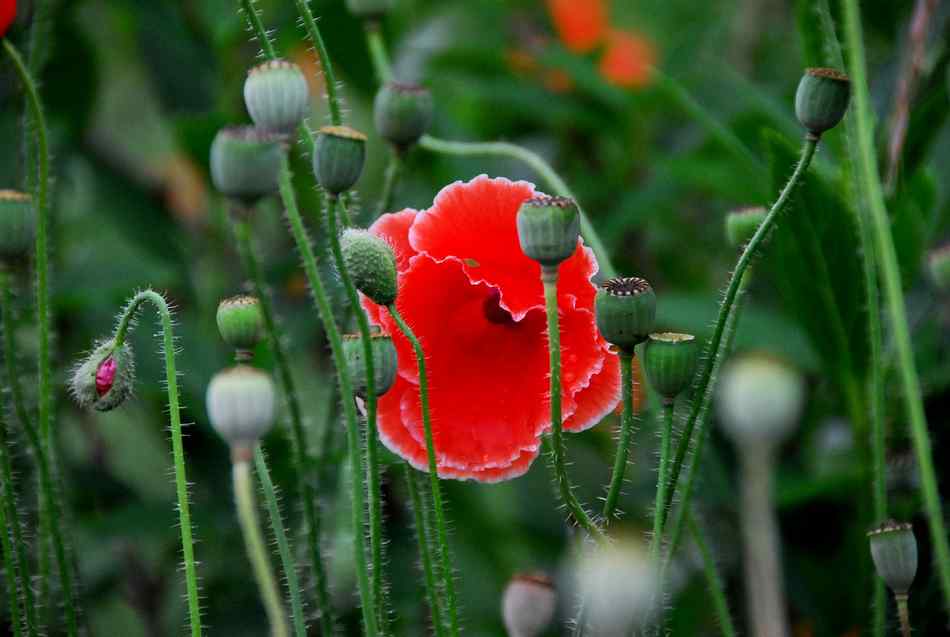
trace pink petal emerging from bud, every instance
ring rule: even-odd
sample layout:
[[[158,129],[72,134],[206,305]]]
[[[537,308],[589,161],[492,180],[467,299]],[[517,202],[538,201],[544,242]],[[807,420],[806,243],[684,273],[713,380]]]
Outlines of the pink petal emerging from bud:
[[[101,397],[110,391],[113,386],[117,371],[117,364],[114,358],[110,356],[99,365],[96,372],[96,386],[97,394]]]

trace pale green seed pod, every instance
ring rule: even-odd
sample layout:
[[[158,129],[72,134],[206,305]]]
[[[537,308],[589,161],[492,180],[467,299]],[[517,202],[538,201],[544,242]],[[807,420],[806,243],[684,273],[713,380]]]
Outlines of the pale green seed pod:
[[[431,93],[421,86],[394,82],[388,82],[378,91],[374,101],[374,120],[377,131],[381,137],[393,145],[398,151],[403,151],[417,142],[428,130],[432,120],[433,104]]]
[[[831,68],[810,68],[805,71],[798,87],[795,100],[796,115],[804,128],[815,138],[834,127],[842,120],[848,108],[850,97],[850,80],[846,74]]]
[[[244,96],[247,109],[256,126],[267,133],[284,136],[291,135],[310,111],[310,100],[309,87],[305,77],[299,66],[286,60],[278,59],[267,61],[250,69],[244,84]]]
[[[272,428],[276,414],[276,391],[270,375],[258,369],[245,365],[238,365],[219,372],[213,377],[207,388],[206,401],[209,420],[219,435],[232,447],[251,447]]]
[[[912,525],[889,520],[868,533],[871,553],[877,574],[896,595],[907,595],[915,577],[918,564],[918,548]]]
[[[515,574],[508,583],[503,594],[502,603],[502,618],[509,636],[518,637],[537,637],[544,633],[553,620],[557,604],[557,596],[553,580],[543,573]]]
[[[332,195],[336,196],[351,189],[357,182],[362,172],[365,161],[366,135],[346,126],[327,126],[320,129],[316,137],[315,148],[313,155],[313,171],[319,185]]]
[[[31,196],[28,194],[11,190],[0,190],[0,261],[12,262],[25,260],[30,254],[33,248],[35,237],[36,218]]]
[[[254,349],[262,339],[264,328],[264,321],[259,299],[245,294],[221,300],[217,309],[216,320],[220,335],[227,344],[239,351],[249,351]]]
[[[366,230],[352,228],[344,231],[340,238],[344,264],[355,286],[361,292],[376,304],[386,306],[395,302],[398,291],[398,277],[395,256],[392,249],[386,241]]]
[[[632,354],[636,345],[646,340],[654,328],[656,312],[656,297],[651,285],[645,279],[637,277],[610,278],[598,288],[595,298],[595,315],[597,327],[605,340],[625,352]]]
[[[928,258],[928,267],[930,274],[932,280],[938,289],[946,291],[950,289],[950,243],[949,243],[931,252]]]
[[[392,338],[380,333],[374,333],[371,337],[370,341],[373,354],[375,391],[377,396],[383,396],[394,384],[398,367],[397,354]],[[366,365],[362,337],[358,334],[344,335],[343,346],[344,355],[352,380],[353,390],[356,395],[365,396],[367,391],[366,378]]]
[[[97,344],[89,354],[73,368],[70,384],[70,392],[79,405],[84,408],[92,408],[98,411],[109,411],[118,407],[130,397],[133,391],[135,376],[135,362],[131,347],[126,343],[117,347],[112,339]]]
[[[668,404],[672,403],[678,395],[688,388],[694,375],[698,359],[698,348],[694,335],[666,332],[651,334],[646,342],[642,357],[644,368],[652,386]]]
[[[277,139],[252,127],[229,127],[220,130],[211,144],[210,163],[212,180],[216,189],[228,197],[242,202],[247,205],[253,205],[261,198],[277,192],[282,155],[282,150]]]
[[[727,214],[725,223],[727,240],[730,246],[737,248],[744,246],[753,236],[767,216],[767,210],[763,207],[748,207],[731,211]]]
[[[544,267],[553,268],[572,256],[577,249],[580,230],[579,211],[575,200],[565,197],[553,197],[545,195],[538,195],[522,204],[517,215],[517,226],[520,246],[525,255],[538,262]]]
[[[756,353],[738,356],[727,362],[722,371],[717,394],[717,404],[720,421],[732,438],[740,445],[764,444],[770,446],[779,444],[791,433],[797,424],[804,404],[805,390],[804,380],[796,370],[774,357],[766,354]]]
[[[392,7],[394,0],[346,0],[346,7],[355,16],[365,19],[378,19],[385,15]]]

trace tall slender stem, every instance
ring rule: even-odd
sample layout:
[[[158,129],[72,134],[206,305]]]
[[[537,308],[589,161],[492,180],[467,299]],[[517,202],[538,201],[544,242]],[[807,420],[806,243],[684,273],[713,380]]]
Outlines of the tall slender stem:
[[[290,416],[292,447],[294,455],[295,479],[303,510],[309,542],[310,561],[314,575],[316,590],[316,598],[322,634],[329,636],[336,632],[336,628],[332,602],[329,592],[328,580],[321,549],[322,521],[317,505],[317,489],[307,477],[313,465],[308,449],[299,397],[283,343],[280,329],[276,319],[270,294],[265,281],[251,240],[249,224],[246,220],[235,220],[234,229],[241,258],[246,273],[250,277],[255,294],[259,300],[265,327],[278,375]]]
[[[737,635],[725,592],[715,561],[703,534],[692,514],[688,514],[687,523],[691,535],[699,551],[703,564],[704,573],[709,591],[723,637],[733,637]]]
[[[449,618],[450,635],[456,637],[459,633],[456,595],[454,581],[454,571],[448,541],[448,535],[443,502],[437,468],[436,453],[432,428],[429,402],[428,383],[424,351],[420,342],[413,331],[405,321],[393,303],[388,309],[399,329],[410,342],[415,353],[418,370],[420,399],[427,454],[429,479],[435,517],[437,540],[439,550],[441,566],[442,586],[445,592]]]
[[[275,59],[277,55],[271,39],[263,25],[258,10],[255,5],[255,0],[240,0],[240,5],[244,12],[250,28],[254,33],[264,56],[269,59]]]
[[[407,489],[409,493],[414,516],[418,548],[423,571],[427,601],[429,605],[435,636],[442,637],[445,633],[444,619],[442,615],[442,611],[432,563],[430,535],[425,513],[425,504],[421,496],[419,486],[416,481],[415,472],[408,463],[403,463]]]
[[[857,0],[843,0],[846,41],[849,49],[849,70],[853,87],[860,168],[867,195],[876,248],[876,260],[881,278],[896,351],[904,405],[919,469],[924,506],[927,515],[935,557],[946,609],[950,611],[950,546],[944,521],[936,479],[922,396],[907,319],[900,274],[888,216],[884,201],[873,141],[873,120],[868,89],[865,56],[862,37],[861,16]]]
[[[653,533],[650,544],[650,552],[651,562],[656,565],[663,539],[663,528],[666,515],[663,510],[666,505],[669,482],[669,466],[674,410],[674,403],[664,399],[663,410],[663,421],[661,427],[661,439],[660,454],[658,470],[656,496],[654,508]]]
[[[15,637],[22,637],[24,628],[20,605],[24,587],[30,585],[29,578],[24,582],[22,577],[25,564],[20,561],[14,551],[9,530],[12,526],[15,530],[19,525],[14,498],[14,490],[7,443],[4,439],[0,444],[0,467],[3,471],[0,475],[0,483],[3,501],[0,507],[0,548],[2,548],[2,561],[4,573],[4,580],[7,588],[10,623]],[[6,428],[5,418],[0,412],[0,427]]]
[[[604,523],[608,524],[614,514],[623,482],[625,472],[629,457],[629,451],[634,423],[633,398],[633,375],[632,370],[634,353],[621,352],[619,356],[621,367],[622,401],[622,411],[620,437],[617,446],[611,481],[604,505],[603,512]]]
[[[550,377],[551,453],[551,462],[557,489],[561,499],[576,523],[582,527],[588,535],[598,540],[605,540],[605,533],[592,519],[575,495],[566,469],[565,452],[562,429],[561,390],[561,356],[557,291],[557,268],[542,267],[542,278],[545,300],[545,309],[547,318]]]
[[[272,637],[288,637],[285,615],[276,580],[272,572],[265,543],[259,525],[256,502],[254,498],[250,466],[248,460],[235,457],[232,467],[234,493],[238,517],[244,539],[248,557],[251,564],[270,626]]]
[[[383,189],[380,196],[377,217],[385,213],[390,211],[394,197],[395,187],[398,180],[402,165],[402,159],[398,151],[394,149],[391,153],[384,177]]]
[[[366,554],[367,550],[364,529],[364,502],[362,478],[364,471],[360,448],[360,437],[354,401],[349,399],[353,394],[353,386],[343,352],[342,341],[324,285],[318,270],[312,246],[297,205],[288,158],[284,153],[279,178],[279,187],[289,225],[298,250],[302,258],[306,277],[326,335],[329,342],[336,370],[341,396],[346,397],[342,402],[347,431],[348,451],[352,476],[352,520],[354,540],[354,558],[361,602],[364,628],[368,637],[375,637],[378,633],[376,606],[367,572]]]
[[[381,26],[377,20],[367,20],[364,25],[364,29],[371,60],[377,79],[380,84],[390,81],[392,78],[392,71],[382,34]]]
[[[342,124],[342,113],[340,105],[340,100],[337,94],[338,87],[332,64],[318,25],[310,9],[308,0],[296,0],[296,5],[308,35],[315,48],[320,64],[324,74],[328,108],[330,113],[331,123],[336,126]]]

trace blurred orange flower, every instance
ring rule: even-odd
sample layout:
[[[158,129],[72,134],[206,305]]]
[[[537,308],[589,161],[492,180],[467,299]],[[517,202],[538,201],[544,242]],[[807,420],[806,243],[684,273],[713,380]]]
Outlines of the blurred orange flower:
[[[656,60],[656,54],[652,43],[636,33],[619,30],[611,30],[607,37],[607,47],[599,64],[600,71],[604,78],[610,83],[623,88],[639,88],[644,86],[649,82],[653,66]]]
[[[608,13],[605,0],[547,0],[548,9],[560,38],[566,47],[574,52],[583,53],[591,51],[604,40],[608,29]]]

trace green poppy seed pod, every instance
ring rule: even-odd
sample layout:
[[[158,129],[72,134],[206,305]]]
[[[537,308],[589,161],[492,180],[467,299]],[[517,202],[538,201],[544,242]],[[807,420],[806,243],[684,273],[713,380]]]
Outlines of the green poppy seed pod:
[[[755,353],[735,357],[724,366],[718,389],[717,404],[720,420],[727,431],[738,444],[761,444],[775,445],[783,441],[796,426],[803,406],[805,391],[804,380],[798,372],[783,362],[767,354]]]
[[[878,575],[892,591],[896,595],[907,595],[915,577],[918,563],[917,543],[911,524],[889,520],[868,533],[871,555]]]
[[[397,354],[394,343],[391,337],[379,333],[371,334],[370,342],[373,354],[375,388],[377,396],[381,396],[387,392],[395,382],[397,370]],[[344,355],[352,379],[354,394],[361,396],[365,396],[367,390],[366,383],[366,368],[362,338],[359,334],[344,335],[343,346]]]
[[[727,241],[733,248],[738,248],[749,242],[767,215],[767,210],[763,207],[748,207],[731,211],[727,214],[725,223]]]
[[[296,64],[280,59],[267,61],[250,69],[244,84],[244,97],[248,112],[257,127],[269,133],[285,136],[292,134],[310,110],[310,99],[309,88],[304,74]]]
[[[928,264],[931,278],[936,286],[942,290],[950,290],[950,243],[931,252],[928,258]]]
[[[609,342],[625,352],[632,354],[635,346],[647,339],[654,327],[656,312],[656,296],[648,281],[638,277],[626,277],[607,280],[598,288],[595,299],[595,314],[597,326],[602,336]]]
[[[651,334],[646,343],[643,353],[643,365],[652,386],[663,398],[667,404],[672,404],[676,397],[688,387],[692,380],[698,360],[698,348],[694,335],[667,332]]]
[[[212,180],[216,189],[228,197],[239,200],[248,205],[252,205],[262,197],[275,193],[278,189],[278,177],[281,164],[282,150],[277,138],[251,127],[228,127],[220,130],[213,141],[210,152],[210,164]]]
[[[17,261],[22,260],[30,254],[33,247],[35,235],[35,217],[31,195],[11,190],[0,190],[0,261]]]
[[[577,248],[580,231],[579,211],[575,200],[565,197],[553,197],[545,195],[538,195],[522,204],[517,215],[517,227],[520,246],[525,255],[539,262],[544,268],[554,268],[573,255]]]
[[[216,320],[220,335],[225,342],[237,350],[247,352],[254,349],[261,340],[264,329],[264,321],[259,299],[253,296],[239,295],[221,301],[217,309]]]
[[[346,0],[346,6],[349,11],[356,16],[365,19],[377,19],[383,16],[392,8],[393,0]]]
[[[352,228],[344,231],[340,238],[344,264],[356,288],[376,304],[386,306],[392,304],[396,299],[398,291],[396,259],[392,249],[386,241],[366,230]]]
[[[273,381],[267,373],[246,365],[237,365],[217,373],[212,379],[207,388],[206,401],[208,416],[212,425],[219,435],[232,447],[251,447],[272,428],[275,418],[276,393]]]
[[[805,71],[798,87],[795,100],[796,115],[804,128],[816,139],[839,123],[846,113],[850,98],[850,79],[842,72],[828,68],[810,68]]]
[[[313,165],[314,174],[319,185],[332,195],[335,196],[347,191],[353,187],[361,175],[365,161],[366,135],[346,126],[327,126],[320,129],[316,137]]]
[[[557,597],[553,579],[542,573],[515,574],[506,586],[502,600],[502,616],[508,635],[514,637],[537,637],[542,634],[552,622],[557,604]]]
[[[74,367],[70,383],[70,390],[74,398],[81,407],[86,408],[91,407],[98,411],[109,411],[118,407],[131,396],[134,384],[135,374],[134,356],[130,347],[127,343],[117,347],[111,339],[96,345],[90,354]]]
[[[401,151],[416,143],[427,131],[431,123],[433,111],[433,103],[431,93],[426,89],[416,85],[388,82],[377,92],[374,103],[374,118],[376,129],[380,136]]]

